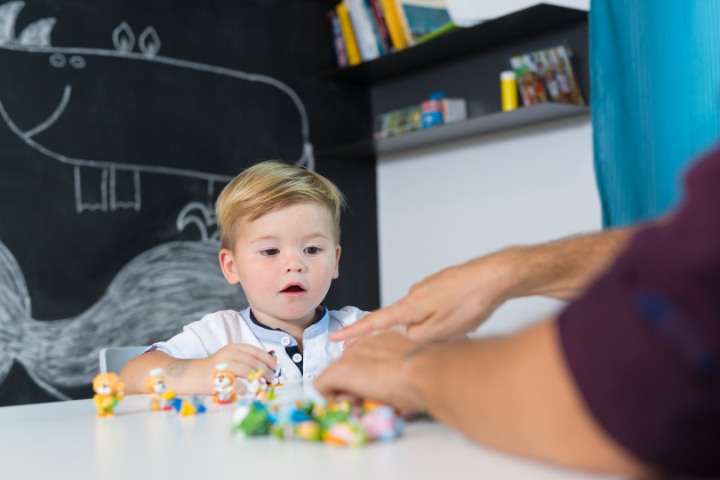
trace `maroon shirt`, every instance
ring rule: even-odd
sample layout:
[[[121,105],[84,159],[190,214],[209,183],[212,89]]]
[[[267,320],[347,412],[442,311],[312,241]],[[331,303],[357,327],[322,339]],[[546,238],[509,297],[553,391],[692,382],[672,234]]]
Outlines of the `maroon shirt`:
[[[719,147],[697,163],[687,175],[685,200],[671,220],[663,226],[651,226],[639,232],[615,263],[584,295],[568,306],[559,318],[559,333],[565,357],[583,399],[599,423],[619,444],[647,463],[668,472],[707,476],[720,476],[720,151]]]

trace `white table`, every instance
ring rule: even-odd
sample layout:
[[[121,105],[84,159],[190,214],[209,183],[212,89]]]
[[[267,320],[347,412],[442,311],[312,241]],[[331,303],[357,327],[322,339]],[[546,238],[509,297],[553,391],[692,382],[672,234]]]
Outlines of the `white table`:
[[[65,479],[87,480],[123,479],[191,480],[214,479],[247,479],[260,480],[264,478],[362,480],[387,479],[418,479],[451,480],[464,478],[553,480],[576,479],[605,479],[610,477],[571,471],[502,454],[482,447],[439,424],[429,421],[409,422],[403,438],[385,443],[373,443],[361,448],[350,448],[299,441],[284,441],[269,437],[245,438],[231,434],[233,407],[210,406],[207,413],[183,418],[174,412],[151,412],[147,395],[127,396],[118,407],[114,418],[97,418],[92,400],[83,400],[0,408],[0,480]]]

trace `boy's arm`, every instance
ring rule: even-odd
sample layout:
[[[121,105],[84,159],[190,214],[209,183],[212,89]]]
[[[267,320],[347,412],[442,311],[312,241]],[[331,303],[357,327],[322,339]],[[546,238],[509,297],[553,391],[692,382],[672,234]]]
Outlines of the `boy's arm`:
[[[180,394],[209,394],[213,388],[211,375],[214,367],[207,368],[207,359],[179,359],[172,357],[161,351],[157,350],[144,353],[130,360],[119,373],[126,386],[125,392],[129,394],[148,393],[144,384],[149,375],[150,371],[156,368],[162,368],[165,372],[168,389]]]
[[[232,343],[227,345],[208,357],[193,359],[177,359],[158,350],[147,352],[129,361],[119,374],[126,385],[126,394],[146,393],[144,382],[153,368],[164,368],[168,388],[178,394],[210,394],[213,389],[213,375],[216,365],[223,363],[238,377],[245,378],[251,370],[263,369],[265,378],[269,381],[273,381],[273,371],[276,366],[276,360],[267,352],[250,344]]]

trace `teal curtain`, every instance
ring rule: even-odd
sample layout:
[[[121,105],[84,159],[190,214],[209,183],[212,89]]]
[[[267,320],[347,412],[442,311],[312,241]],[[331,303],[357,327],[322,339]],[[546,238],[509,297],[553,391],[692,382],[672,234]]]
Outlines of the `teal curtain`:
[[[700,154],[714,144],[720,133],[720,0],[592,0],[589,17],[590,35],[591,104],[593,125],[595,166],[605,226],[621,226],[656,217],[670,210],[682,196],[681,183],[684,170]]]

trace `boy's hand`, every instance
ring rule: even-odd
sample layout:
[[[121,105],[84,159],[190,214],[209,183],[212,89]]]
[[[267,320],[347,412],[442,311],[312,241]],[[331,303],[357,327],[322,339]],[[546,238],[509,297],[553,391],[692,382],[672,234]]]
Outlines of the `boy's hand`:
[[[202,360],[212,372],[217,364],[226,363],[236,377],[246,378],[250,371],[255,370],[264,369],[263,377],[270,383],[274,378],[273,372],[276,366],[275,359],[267,352],[255,346],[238,343],[233,343],[225,346],[212,355]]]

